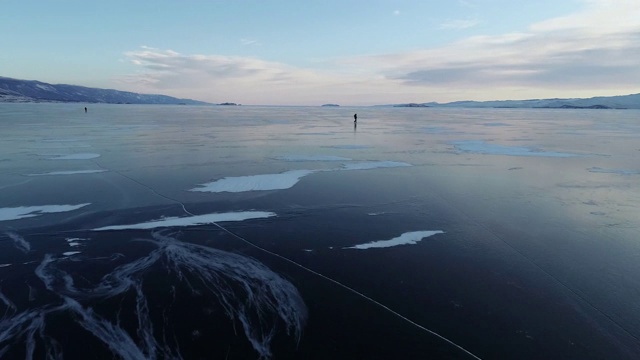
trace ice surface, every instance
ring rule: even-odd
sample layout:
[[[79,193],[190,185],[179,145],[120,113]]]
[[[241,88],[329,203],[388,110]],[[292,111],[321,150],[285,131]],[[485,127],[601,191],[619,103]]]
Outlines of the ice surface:
[[[285,155],[283,156],[279,156],[274,159],[293,162],[318,161],[349,161],[353,159],[338,156],[322,155]]]
[[[365,170],[381,168],[406,167],[412,166],[411,164],[403,162],[387,161],[371,161],[367,162],[363,162],[347,163],[343,164],[344,170]]]
[[[398,237],[387,240],[372,241],[372,242],[361,244],[350,247],[344,247],[344,249],[361,249],[381,248],[385,248],[403,245],[417,244],[420,241],[427,237],[430,237],[434,235],[444,233],[443,231],[437,230],[435,231],[420,231],[410,232],[404,233]]]
[[[44,173],[30,174],[26,174],[26,176],[41,176],[62,175],[84,174],[100,173],[108,171],[106,170],[77,170],[73,171],[57,171]]]
[[[276,214],[271,212],[251,211],[246,211],[244,212],[216,213],[185,217],[171,217],[160,220],[135,224],[117,225],[102,227],[94,229],[96,231],[118,230],[131,229],[151,229],[165,227],[181,227],[199,225],[210,224],[219,222],[236,221],[242,221],[252,219],[258,219],[272,217],[276,216]]]
[[[364,145],[348,144],[350,145],[338,145],[330,146],[331,148],[340,149],[354,150],[363,149],[367,149],[371,147],[372,146]]]
[[[0,208],[0,221],[6,221],[39,216],[48,213],[55,213],[72,211],[90,205],[90,203],[83,203],[85,204],[71,205],[53,205],[31,206],[25,206],[9,208]]]
[[[489,143],[482,140],[465,140],[463,141],[453,141],[452,143],[458,150],[462,152],[484,154],[497,155],[520,156],[556,157],[572,157],[579,156],[578,154],[544,151],[525,147],[509,146]]]
[[[409,354],[432,354],[431,350],[448,347],[430,340],[402,342],[419,336],[420,327],[387,318],[328,280],[285,261],[280,255],[360,291],[420,325],[435,325],[414,310],[424,305],[425,293],[452,330],[456,342],[479,351],[482,358],[597,358],[638,359],[640,274],[638,156],[639,112],[630,110],[452,109],[358,108],[368,120],[354,128],[351,117],[355,109],[93,105],[88,118],[76,104],[0,104],[0,233],[0,358],[9,358],[120,358],[169,359],[224,358],[229,344],[229,358],[329,358],[394,358],[398,348]],[[218,224],[228,228],[229,234],[213,226],[183,227],[223,220],[188,215],[247,211],[278,214],[261,220]],[[516,345],[529,341],[518,329],[546,336],[534,346],[502,347],[493,340]],[[417,229],[442,229],[448,233],[428,237],[407,235]],[[334,339],[351,339],[358,347],[325,347]],[[304,330],[304,302],[310,303],[312,322]],[[55,206],[88,206],[77,211],[39,216],[64,210]],[[266,253],[231,235],[235,234],[272,253]],[[107,227],[132,231],[91,231]],[[211,184],[216,194],[199,192]],[[107,171],[83,176],[90,168]],[[487,312],[486,304],[503,311]],[[98,346],[73,346],[86,341]],[[271,188],[272,192],[241,192]],[[214,323],[216,338],[208,336]],[[203,339],[190,338],[195,330]],[[577,346],[566,346],[569,337]],[[394,334],[383,331],[390,324]],[[62,256],[80,250],[81,255]]]
[[[94,159],[99,157],[102,155],[95,153],[77,153],[79,154],[57,155],[59,156],[49,158],[49,159],[54,160],[83,160]]]

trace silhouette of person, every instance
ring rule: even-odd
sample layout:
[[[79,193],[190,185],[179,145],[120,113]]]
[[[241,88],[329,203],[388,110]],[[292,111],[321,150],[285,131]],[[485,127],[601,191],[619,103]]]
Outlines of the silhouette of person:
[[[84,108],[85,113],[87,113],[87,107]]]
[[[354,123],[358,122],[357,121],[357,114],[358,113],[354,114]]]

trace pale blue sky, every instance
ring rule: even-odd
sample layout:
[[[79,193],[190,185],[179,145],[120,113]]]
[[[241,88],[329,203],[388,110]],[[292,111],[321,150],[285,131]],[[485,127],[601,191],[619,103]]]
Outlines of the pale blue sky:
[[[592,96],[640,92],[640,61],[630,61],[640,58],[640,0],[555,0],[521,1],[495,0],[311,1],[113,0],[109,1],[41,0],[5,0],[0,15],[0,76],[165,94],[214,102],[233,101],[248,104],[317,104],[327,102],[346,104],[369,104],[414,101]]]

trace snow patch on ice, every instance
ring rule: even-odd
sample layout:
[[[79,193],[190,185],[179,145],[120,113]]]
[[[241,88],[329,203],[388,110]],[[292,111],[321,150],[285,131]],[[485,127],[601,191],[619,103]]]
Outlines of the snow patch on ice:
[[[415,244],[425,238],[438,234],[445,233],[442,231],[438,230],[436,231],[422,231],[410,232],[404,233],[398,237],[388,240],[383,240],[375,241],[363,244],[356,245],[351,247],[346,247],[342,249],[360,249],[381,248],[385,248],[403,245]]]
[[[608,169],[596,167],[591,167],[593,168],[586,169],[590,172],[595,173],[606,173],[610,174],[629,175],[640,175],[640,170],[620,169]]]
[[[90,239],[78,238],[65,238],[66,241],[70,247],[77,247],[81,246],[81,243],[79,243],[83,241],[87,241]]]
[[[11,264],[0,264],[0,268],[2,268],[7,267],[13,265]]]
[[[209,192],[241,192],[267,190],[279,190],[291,188],[303,177],[315,172],[314,170],[293,170],[278,174],[269,174],[233,177],[228,177],[209,183],[198,185],[201,187],[191,189],[188,191]]]
[[[495,144],[491,144],[481,140],[466,140],[464,141],[455,141],[451,143],[460,151],[467,153],[487,154],[492,155],[524,156],[553,157],[574,157],[580,155],[569,153],[555,152],[543,151],[525,147],[510,146]]]
[[[151,229],[165,227],[182,227],[209,224],[220,222],[235,221],[242,221],[252,219],[256,219],[267,218],[276,216],[276,214],[272,212],[248,211],[243,212],[217,213],[178,218],[179,217],[171,217],[160,220],[134,224],[119,225],[109,226],[93,229],[95,231],[115,230],[136,229]]]
[[[53,157],[52,157],[48,159],[55,160],[85,160],[97,158],[101,156],[100,154],[94,153],[77,153],[79,154],[60,155]]]
[[[59,175],[63,175],[84,174],[88,174],[105,172],[108,170],[76,170],[74,171],[57,171],[45,173],[42,173],[28,174],[25,176],[42,176]]]
[[[46,213],[53,213],[73,211],[91,204],[89,203],[83,203],[85,204],[71,205],[53,205],[31,206],[25,206],[10,208],[0,208],[0,221],[6,221],[39,216]]]

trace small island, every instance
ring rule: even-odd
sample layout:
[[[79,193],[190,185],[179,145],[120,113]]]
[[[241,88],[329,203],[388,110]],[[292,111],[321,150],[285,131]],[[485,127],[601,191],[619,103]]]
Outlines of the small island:
[[[335,104],[324,104],[320,106],[324,107],[338,107],[341,105]]]
[[[231,102],[223,102],[225,103],[220,103],[216,105],[227,106],[241,106],[241,104],[239,104]]]
[[[425,104],[412,103],[409,103],[405,104],[401,104],[393,105],[393,107],[429,107],[429,106]]]

